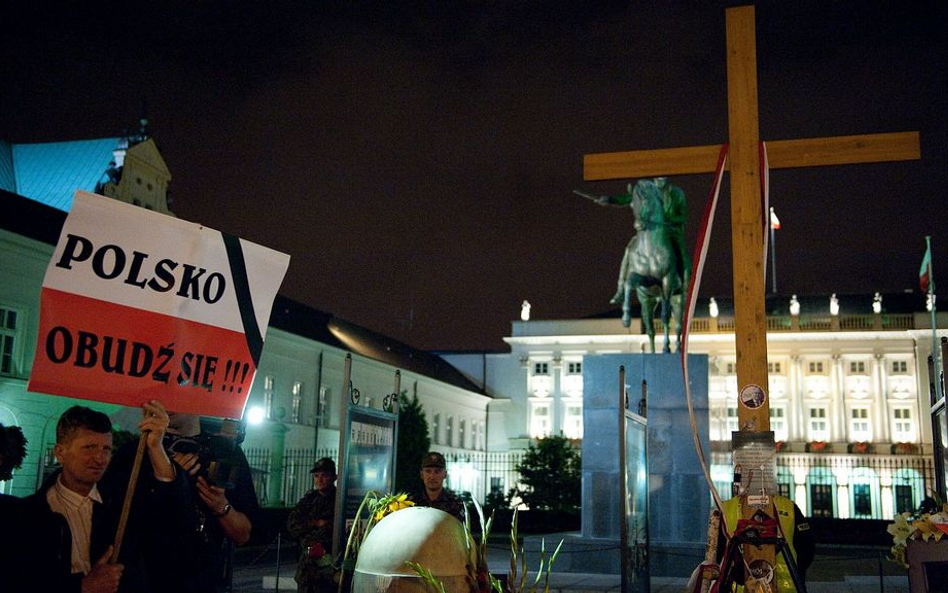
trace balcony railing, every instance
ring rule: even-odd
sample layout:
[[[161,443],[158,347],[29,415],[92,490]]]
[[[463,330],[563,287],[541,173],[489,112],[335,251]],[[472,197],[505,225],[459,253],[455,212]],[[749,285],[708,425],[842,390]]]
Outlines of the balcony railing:
[[[799,331],[855,331],[904,330],[917,329],[914,314],[848,315],[833,316],[832,315],[769,316],[766,323],[768,332]],[[731,317],[723,317],[715,318],[704,317],[692,319],[690,329],[692,333],[734,332],[735,328],[735,320]],[[662,320],[656,318],[655,323],[656,333],[663,332]]]

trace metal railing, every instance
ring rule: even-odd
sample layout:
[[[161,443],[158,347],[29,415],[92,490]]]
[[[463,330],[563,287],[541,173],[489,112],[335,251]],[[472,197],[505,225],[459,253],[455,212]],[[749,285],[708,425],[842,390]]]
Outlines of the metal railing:
[[[310,448],[286,449],[283,454],[279,497],[270,497],[271,481],[276,472],[273,472],[271,451],[267,448],[249,448],[244,451],[251,469],[256,493],[260,504],[266,506],[292,506],[312,488],[312,480],[309,472],[315,460],[324,457],[337,458],[337,449],[316,449]],[[451,479],[459,481],[450,485],[468,492],[481,502],[494,487],[504,492],[517,485],[520,476],[516,469],[522,458],[522,452],[495,452],[471,451],[467,452],[446,452],[445,457]],[[468,477],[462,482],[461,475]]]

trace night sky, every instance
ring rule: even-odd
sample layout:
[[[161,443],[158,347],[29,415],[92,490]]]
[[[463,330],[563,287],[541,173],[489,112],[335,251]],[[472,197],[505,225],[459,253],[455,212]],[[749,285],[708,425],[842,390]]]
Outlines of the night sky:
[[[585,153],[714,144],[727,141],[724,8],[740,2],[570,2],[560,1],[404,2],[92,2],[78,3],[6,2],[0,10],[0,138],[17,144],[115,136],[135,127],[145,104],[150,129],[173,175],[172,206],[177,215],[290,254],[292,261],[281,291],[286,296],[427,350],[500,350],[524,299],[531,302],[533,319],[568,319],[609,312],[619,261],[632,231],[632,210],[600,207],[571,193],[620,194],[626,182],[582,182],[582,158]],[[780,295],[917,291],[925,234],[933,235],[935,280],[948,286],[946,126],[948,122],[948,52],[945,2],[757,2],[760,133],[764,140],[919,130],[923,160],[916,162],[772,171],[771,201],[783,225],[776,235],[777,283]],[[729,296],[731,283],[728,196],[725,182],[701,296]],[[712,182],[710,174],[672,178],[689,196],[689,250]]]

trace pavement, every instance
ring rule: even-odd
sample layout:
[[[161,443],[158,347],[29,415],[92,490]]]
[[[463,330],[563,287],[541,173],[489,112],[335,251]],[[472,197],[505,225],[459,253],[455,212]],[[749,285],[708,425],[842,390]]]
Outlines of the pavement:
[[[816,557],[808,572],[807,589],[808,593],[909,593],[908,579],[905,570],[884,559],[886,549],[869,546],[818,546]],[[278,563],[276,546],[272,544],[268,549],[250,549],[240,550],[235,560],[233,591],[241,593],[269,593],[275,591],[296,592],[296,584],[293,578],[296,566],[295,546],[282,544]],[[590,574],[571,572],[556,572],[549,575],[549,593],[619,593],[621,589],[620,575],[616,574]],[[650,578],[650,593],[683,593],[689,576],[654,576]],[[490,544],[488,562],[491,572],[496,575],[505,574],[509,569],[509,547],[504,543]],[[527,562],[531,565],[531,558],[528,554]]]

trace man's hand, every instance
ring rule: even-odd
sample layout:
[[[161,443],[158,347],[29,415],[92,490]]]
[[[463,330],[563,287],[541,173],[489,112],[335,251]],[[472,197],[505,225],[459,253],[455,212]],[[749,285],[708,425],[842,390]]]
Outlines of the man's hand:
[[[196,482],[197,491],[200,497],[207,507],[213,513],[218,514],[222,512],[224,508],[228,503],[225,491],[223,488],[210,484],[203,476],[199,476]]]
[[[152,400],[142,404],[143,418],[139,424],[139,428],[143,433],[148,431],[147,441],[146,443],[149,448],[154,447],[161,447],[164,436],[169,424],[169,417],[163,405],[158,400]]]
[[[165,482],[173,481],[175,477],[174,469],[163,447],[163,439],[170,421],[166,409],[158,400],[151,400],[142,405],[143,419],[139,424],[139,428],[146,439],[146,445],[155,476],[159,480]]]
[[[122,573],[124,568],[122,564],[108,564],[114,547],[110,545],[103,555],[93,566],[89,573],[82,579],[81,586],[82,593],[115,593],[118,588]]]

